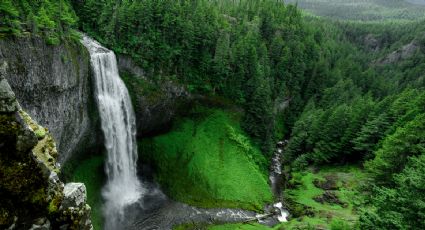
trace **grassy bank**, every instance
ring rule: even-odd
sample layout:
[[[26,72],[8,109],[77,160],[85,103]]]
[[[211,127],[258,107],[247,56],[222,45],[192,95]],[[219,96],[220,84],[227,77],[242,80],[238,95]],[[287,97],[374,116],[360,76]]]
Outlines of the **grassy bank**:
[[[293,173],[291,182],[292,188],[285,191],[285,197],[293,202],[292,213],[301,217],[281,225],[289,229],[295,229],[301,227],[320,227],[328,229],[351,229],[358,218],[358,212],[357,207],[359,207],[364,195],[360,191],[367,179],[367,175],[357,166],[329,166],[318,169],[309,169],[302,172],[297,172]]]
[[[214,225],[200,224],[193,223],[176,226],[174,230],[192,230],[196,229],[215,230],[268,230],[291,229],[323,229],[346,230],[355,228],[354,223],[358,218],[357,207],[359,207],[363,196],[359,191],[361,187],[367,179],[367,175],[360,169],[356,166],[329,166],[316,170],[311,169],[301,172],[297,172],[293,173],[293,179],[290,181],[292,188],[287,189],[284,196],[290,201],[291,207],[290,213],[294,216],[289,222],[280,224],[272,228],[255,223]]]
[[[170,196],[177,200],[193,205],[203,207],[227,207],[260,210],[265,203],[272,201],[272,194],[267,182],[266,169],[267,162],[257,147],[252,144],[242,131],[239,125],[239,116],[238,112],[232,112],[215,109],[198,108],[193,111],[189,117],[181,119],[175,123],[171,131],[165,134],[141,141],[139,146],[143,159],[150,161],[157,169],[156,178]]]

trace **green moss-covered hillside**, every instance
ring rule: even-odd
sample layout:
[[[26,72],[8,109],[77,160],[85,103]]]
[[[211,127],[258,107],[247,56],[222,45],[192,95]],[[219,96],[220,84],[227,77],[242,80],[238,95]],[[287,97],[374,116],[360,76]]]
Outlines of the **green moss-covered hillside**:
[[[208,110],[195,114],[189,118],[184,118],[175,123],[172,129],[169,133],[144,140],[139,145],[144,158],[150,158],[157,169],[157,179],[170,196],[178,200],[202,207],[237,207],[249,209],[261,209],[265,203],[272,201],[272,194],[269,187],[264,167],[266,161],[257,147],[253,145],[242,131],[239,125],[239,114],[221,110]]]

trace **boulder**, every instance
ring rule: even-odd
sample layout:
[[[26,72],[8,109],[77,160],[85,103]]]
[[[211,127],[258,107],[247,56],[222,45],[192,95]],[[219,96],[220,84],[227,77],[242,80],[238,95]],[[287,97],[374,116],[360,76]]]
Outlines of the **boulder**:
[[[29,230],[49,230],[51,229],[51,225],[49,220],[45,218],[38,218],[40,219],[36,219],[35,222]]]
[[[0,112],[10,113],[15,112],[18,110],[18,104],[17,104],[15,95],[10,86],[5,78],[6,72],[8,67],[6,62],[2,62],[4,63],[0,63]]]
[[[86,203],[87,194],[85,185],[82,183],[67,183],[64,188],[64,197],[62,203],[62,207],[63,209],[67,209],[71,207],[75,207],[82,208]]]

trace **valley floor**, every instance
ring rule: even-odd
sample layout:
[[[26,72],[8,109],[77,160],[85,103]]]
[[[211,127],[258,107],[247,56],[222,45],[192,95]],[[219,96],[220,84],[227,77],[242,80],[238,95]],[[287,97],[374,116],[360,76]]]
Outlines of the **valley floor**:
[[[306,171],[292,174],[293,178],[290,182],[292,188],[285,190],[284,196],[289,202],[289,207],[292,212],[293,217],[289,222],[283,223],[273,227],[269,227],[256,223],[213,225],[194,223],[176,226],[175,230],[201,229],[216,230],[227,230],[234,229],[249,230],[254,229],[258,230],[267,229],[346,229],[351,229],[358,218],[358,208],[363,199],[364,194],[361,193],[361,188],[367,180],[366,173],[357,166],[327,166],[320,169],[311,168]]]
[[[178,201],[207,208],[240,208],[260,211],[264,204],[271,202],[271,193],[266,180],[266,171],[259,166],[265,162],[258,162],[254,163],[253,159],[262,159],[258,157],[252,158],[252,154],[258,154],[255,146],[245,137],[238,124],[239,117],[237,112],[229,110],[217,109],[208,109],[201,107],[190,112],[188,116],[177,120],[170,132],[141,140],[139,147],[143,161],[153,166],[156,171],[154,178],[158,181],[168,196]],[[229,229],[295,229],[311,227],[325,229],[352,226],[358,219],[358,208],[363,200],[362,187],[367,180],[367,176],[359,166],[350,165],[348,166],[336,166],[312,167],[300,172],[293,172],[286,184],[287,188],[283,192],[284,201],[291,214],[289,222],[279,224],[274,227],[268,227],[257,222],[221,225],[219,221],[226,221],[226,219],[195,218],[190,223],[174,226],[174,230],[195,229],[224,230]],[[93,156],[78,164],[72,175],[72,180],[84,182],[87,186],[88,196],[88,202],[93,208],[92,216],[95,229],[102,229],[101,196],[101,190],[103,178],[103,158],[99,156]],[[176,210],[185,211],[192,209],[176,202]],[[190,215],[180,214],[175,217],[184,220],[190,220]],[[163,204],[173,204],[165,198]],[[134,219],[141,215],[134,214]],[[167,215],[174,215],[169,211]]]

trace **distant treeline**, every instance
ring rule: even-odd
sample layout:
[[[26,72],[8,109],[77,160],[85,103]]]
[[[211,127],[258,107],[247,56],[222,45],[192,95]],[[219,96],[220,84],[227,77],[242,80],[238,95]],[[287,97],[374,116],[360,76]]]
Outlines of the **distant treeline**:
[[[285,2],[296,4],[301,8],[313,13],[314,14],[331,18],[350,20],[373,21],[403,21],[414,20],[425,17],[425,7],[414,5],[408,2],[420,3],[425,6],[424,0],[362,0],[363,1],[356,0],[288,0]]]

